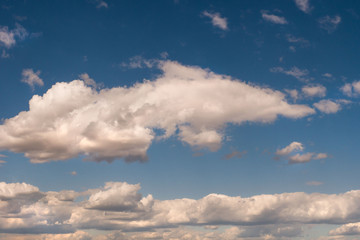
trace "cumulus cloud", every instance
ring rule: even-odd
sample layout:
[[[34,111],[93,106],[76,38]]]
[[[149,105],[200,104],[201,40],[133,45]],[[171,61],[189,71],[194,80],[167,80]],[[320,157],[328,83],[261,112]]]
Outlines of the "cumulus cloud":
[[[16,28],[15,28],[11,30],[6,26],[0,26],[0,44],[6,47],[6,48],[10,48],[14,46],[15,45],[17,40],[24,40],[28,35],[28,33],[24,27],[19,24],[16,24]]]
[[[288,24],[287,20],[283,17],[272,14],[268,14],[267,12],[262,12],[262,18],[266,21],[276,24],[282,24],[280,25],[287,24]]]
[[[327,31],[329,34],[334,32],[337,28],[338,26],[341,22],[341,17],[338,15],[334,15],[336,16],[331,17],[327,15],[319,19],[318,20],[319,27]]]
[[[310,1],[308,0],[295,0],[296,6],[302,11],[306,13],[310,13],[312,9],[312,7],[310,5]]]
[[[94,88],[98,88],[98,86],[94,79],[90,78],[90,76],[86,73],[82,73],[84,74],[80,74],[79,77],[82,81],[83,80],[86,85],[94,87]]]
[[[16,116],[6,120],[0,127],[0,149],[6,149],[15,152],[22,152],[35,163],[67,159],[82,155],[91,160],[98,161],[104,160],[111,161],[118,158],[123,158],[127,161],[146,160],[146,152],[155,137],[165,139],[171,136],[175,135],[182,141],[196,148],[207,148],[214,151],[220,147],[225,136],[223,129],[226,123],[262,122],[266,123],[274,121],[279,115],[290,118],[300,118],[314,113],[313,109],[305,105],[288,104],[285,100],[285,95],[281,92],[248,84],[224,75],[220,75],[199,67],[185,66],[173,61],[160,61],[158,66],[163,73],[153,81],[145,81],[130,87],[117,87],[98,91],[88,86],[82,80],[75,80],[71,82],[60,82],[51,87],[43,96],[34,95],[29,103],[29,110],[21,112]],[[165,134],[157,135],[155,129],[162,129]]]
[[[228,26],[227,19],[223,17],[221,17],[220,13],[213,13],[206,11],[205,10],[202,14],[205,16],[210,18],[213,26],[219,28],[223,30],[228,30]]]
[[[337,102],[335,102],[331,100],[322,100],[314,104],[314,108],[315,107],[320,111],[327,114],[335,113],[341,110],[341,104]]]
[[[22,82],[26,83],[33,89],[35,85],[43,86],[44,84],[43,80],[39,77],[39,76],[41,72],[39,71],[34,72],[33,69],[24,69],[22,72]]]
[[[310,152],[306,153],[298,153],[303,151],[304,147],[302,143],[298,142],[292,142],[292,143],[285,147],[281,149],[278,149],[275,153],[276,156],[277,154],[276,160],[280,157],[285,157],[289,160],[289,164],[304,163],[314,160],[324,159],[328,157],[329,156],[325,153],[314,153]]]
[[[295,66],[290,69],[287,70],[281,67],[275,67],[270,69],[271,72],[276,73],[282,73],[286,75],[292,76],[301,81],[306,81],[308,80],[307,76],[309,73],[310,72],[306,69],[299,69],[299,68]]]
[[[0,233],[43,234],[48,234],[49,239],[78,239],[74,237],[91,237],[82,231],[87,229],[108,230],[117,230],[114,234],[121,239],[127,239],[125,232],[138,232],[139,239],[145,239],[150,236],[165,239],[177,238],[184,234],[200,234],[200,239],[213,236],[217,239],[236,239],[242,237],[263,237],[267,235],[279,239],[283,237],[291,238],[300,235],[302,230],[299,224],[343,224],[360,221],[360,190],[355,190],[340,194],[325,194],[315,193],[309,194],[301,192],[290,193],[257,195],[250,197],[230,196],[219,194],[210,194],[197,200],[187,198],[167,200],[156,200],[149,195],[145,198],[139,193],[140,185],[121,182],[110,182],[101,188],[88,190],[82,193],[69,190],[57,192],[41,192],[37,187],[24,183],[0,183]],[[217,227],[207,227],[205,233],[196,233],[183,227],[206,226],[230,226],[236,226],[217,232]],[[337,230],[337,234],[346,232]],[[162,231],[163,227],[170,230]]]
[[[305,96],[308,97],[325,97],[326,93],[326,87],[323,86],[319,84],[317,85],[307,85],[303,87],[302,86],[302,91]]]
[[[358,96],[360,93],[360,81],[355,81],[352,83],[347,83],[339,89],[343,92],[344,96],[345,95],[349,97],[351,97]]]
[[[354,223],[349,223],[341,226],[337,228],[330,231],[329,234],[330,235],[334,236],[339,235],[360,235],[360,222],[356,222]]]

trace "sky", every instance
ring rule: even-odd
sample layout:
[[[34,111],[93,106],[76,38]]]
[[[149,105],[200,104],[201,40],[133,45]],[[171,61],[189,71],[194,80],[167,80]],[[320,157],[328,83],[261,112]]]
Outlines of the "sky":
[[[188,0],[128,1],[94,0],[72,1],[0,0],[0,238],[14,240],[64,240],[213,239],[235,240],[304,239],[311,240],[360,239],[360,164],[359,160],[360,74],[358,63],[360,54],[360,2],[333,0],[296,0],[192,1]]]

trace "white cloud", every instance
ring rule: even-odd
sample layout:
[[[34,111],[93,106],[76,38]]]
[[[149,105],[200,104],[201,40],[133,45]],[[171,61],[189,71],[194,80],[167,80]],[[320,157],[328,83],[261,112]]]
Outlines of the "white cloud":
[[[95,7],[100,8],[108,8],[108,5],[105,1],[101,0],[97,0],[97,6]]]
[[[321,28],[327,31],[329,34],[335,31],[340,23],[341,23],[341,17],[338,15],[332,17],[328,16],[325,16],[319,19],[318,18],[318,23],[320,27]]]
[[[295,66],[288,70],[287,70],[281,67],[275,67],[270,69],[271,72],[277,73],[282,73],[286,75],[292,76],[301,81],[306,81],[308,80],[306,76],[310,73],[309,72],[307,69],[303,69],[303,70],[298,68],[298,67]]]
[[[227,19],[223,17],[221,17],[220,13],[211,13],[207,11],[204,11],[202,14],[205,16],[210,18],[214,27],[217,27],[223,30],[228,30],[228,26]]]
[[[309,41],[303,38],[299,37],[295,37],[295,36],[291,34],[287,34],[286,36],[286,40],[290,43],[295,44],[300,44],[300,46],[305,47],[309,45]]]
[[[330,231],[329,234],[330,235],[360,235],[360,222],[356,222],[354,223],[349,223],[341,226],[335,229]]]
[[[339,103],[329,100],[322,100],[318,102],[313,104],[314,106],[315,107],[320,111],[327,114],[335,113],[341,110],[341,105]]]
[[[285,89],[285,93],[286,91],[295,102],[298,98],[299,96],[299,95],[298,91],[295,89]]]
[[[315,85],[307,85],[302,88],[302,92],[304,93],[306,97],[325,97],[326,95],[326,88],[323,86],[319,84]]]
[[[17,39],[20,40],[21,40],[25,39],[28,35],[28,33],[25,28],[23,28],[20,24],[16,24],[16,28],[12,30],[8,30],[10,29],[6,26],[0,27],[0,44],[1,44],[8,48],[13,47],[16,43]]]
[[[276,155],[278,155],[282,156],[287,155],[293,152],[294,151],[302,151],[304,148],[302,144],[303,143],[297,142],[292,142],[292,143],[285,147],[276,151]]]
[[[276,239],[283,237],[287,239],[301,235],[302,230],[299,224],[346,224],[351,221],[356,222],[360,221],[360,190],[355,190],[340,194],[325,194],[315,193],[309,194],[301,192],[257,195],[250,197],[230,196],[219,194],[210,194],[197,200],[186,198],[167,200],[160,200],[152,199],[151,194],[144,198],[139,192],[140,188],[138,184],[134,185],[123,182],[105,183],[103,188],[89,190],[83,193],[71,191],[49,192],[40,192],[38,188],[32,185],[15,183],[11,184],[0,183],[0,191],[6,189],[7,193],[0,196],[0,233],[23,233],[50,234],[48,239],[78,239],[74,237],[90,237],[80,229],[113,230],[120,231],[109,234],[122,239],[132,238],[131,232],[135,233],[140,240],[149,237],[164,239],[195,239],[188,236],[199,236],[201,240],[212,236],[216,239],[237,239],[243,237],[258,237],[271,236]],[[207,228],[204,232],[194,232],[185,226],[228,226],[237,225],[218,232],[216,227]],[[333,234],[345,234],[345,230],[336,230]],[[187,234],[188,238],[179,238]],[[165,227],[169,231],[162,231]]]
[[[284,17],[276,16],[278,15],[269,14],[265,12],[262,12],[262,18],[267,21],[275,24],[286,24],[288,23],[286,19]]]
[[[312,152],[301,154],[295,152],[301,152],[305,149],[304,148],[303,144],[299,142],[292,142],[292,143],[285,147],[281,149],[279,149],[274,153],[278,156],[277,158],[284,156],[289,160],[289,164],[301,163],[305,163],[314,160],[324,159],[328,157],[329,156],[325,153],[312,153]],[[297,153],[295,154],[292,153]]]
[[[120,63],[120,67],[132,69],[146,68],[150,68],[156,65],[156,61],[144,59],[142,56],[135,56],[130,58],[128,63],[124,62]]]
[[[332,74],[328,73],[325,73],[321,75],[328,78],[332,78],[333,77]]]
[[[97,88],[98,86],[94,80],[95,79],[90,78],[88,74],[86,73],[82,73],[84,74],[80,74],[79,77],[80,79],[84,81],[85,84],[92,87]]]
[[[33,69],[23,69],[22,74],[22,79],[21,81],[28,84],[31,88],[34,88],[35,85],[43,86],[44,84],[43,80],[39,77],[40,73],[40,71],[34,72]]]
[[[13,118],[5,120],[4,124],[0,126],[0,148],[16,152],[22,152],[33,162],[43,162],[68,159],[83,154],[89,159],[97,161],[104,160],[111,161],[117,158],[123,158],[127,161],[146,160],[146,152],[152,142],[156,137],[165,139],[176,134],[180,140],[194,147],[215,150],[219,148],[225,136],[223,130],[226,123],[263,122],[273,122],[279,115],[290,118],[300,118],[314,113],[313,109],[305,105],[288,104],[285,100],[285,95],[281,92],[248,84],[224,75],[220,75],[198,67],[186,66],[170,61],[162,61],[157,65],[163,72],[157,79],[136,84],[131,87],[117,87],[98,91],[85,85],[83,81],[77,80],[68,83],[62,82],[55,84],[42,96],[34,95],[29,103],[29,111],[23,111]],[[154,128],[164,130],[164,135],[156,136]]]
[[[351,97],[358,96],[360,93],[360,81],[355,81],[352,83],[347,83],[342,87],[340,89],[346,96]]]
[[[309,12],[313,9],[312,8],[310,5],[310,1],[308,0],[295,0],[296,6],[302,11],[306,13],[311,13]]]

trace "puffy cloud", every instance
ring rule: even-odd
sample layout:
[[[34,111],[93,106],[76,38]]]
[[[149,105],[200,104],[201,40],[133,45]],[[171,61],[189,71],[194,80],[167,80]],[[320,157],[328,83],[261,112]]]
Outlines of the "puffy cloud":
[[[319,84],[317,85],[309,85],[305,86],[302,88],[302,92],[308,97],[324,97],[326,94],[326,87],[323,86]]]
[[[319,27],[327,31],[329,34],[335,31],[340,23],[341,23],[341,17],[338,15],[334,15],[336,16],[331,17],[327,15],[319,19],[318,20]]]
[[[28,84],[31,88],[34,88],[35,85],[43,86],[44,84],[43,80],[39,77],[40,73],[40,71],[34,72],[33,69],[24,69],[22,72],[22,79],[21,81]]]
[[[310,153],[312,152],[301,154],[300,153],[292,154],[295,152],[300,152],[304,150],[303,144],[299,142],[292,142],[292,143],[285,147],[281,149],[278,149],[275,154],[277,155],[276,159],[277,159],[282,156],[284,156],[288,158],[289,162],[289,164],[301,163],[305,163],[314,160],[324,159],[328,157],[329,156],[325,153]]]
[[[12,30],[8,30],[10,29],[6,26],[0,27],[0,44],[6,47],[7,48],[13,47],[16,43],[17,40],[21,40],[25,39],[28,35],[28,33],[24,27],[19,24],[16,24],[16,28]]]
[[[286,75],[292,76],[301,81],[306,81],[308,80],[306,76],[310,73],[309,72],[307,69],[303,69],[303,70],[298,68],[298,67],[295,66],[288,70],[287,70],[281,67],[275,67],[270,69],[271,72],[278,73],[282,73]]]
[[[0,188],[7,188],[18,193],[9,195],[14,199],[23,199],[17,202],[19,211],[14,211],[5,205],[10,199],[0,201],[0,232],[5,233],[47,233],[47,239],[88,239],[89,235],[79,230],[88,229],[111,230],[120,230],[121,232],[110,234],[124,240],[127,235],[131,240],[132,235],[123,234],[123,232],[143,232],[144,235],[137,235],[139,239],[153,238],[166,239],[188,236],[198,236],[202,239],[213,237],[217,239],[231,239],[270,236],[277,239],[299,236],[302,231],[300,224],[343,224],[360,221],[360,190],[355,190],[340,194],[325,194],[315,193],[309,194],[300,192],[290,193],[258,195],[245,198],[238,196],[228,196],[220,194],[210,194],[198,200],[191,199],[155,200],[149,197],[142,197],[139,191],[141,186],[126,183],[112,182],[99,189],[91,189],[83,193],[71,191],[50,192],[42,193],[36,187],[26,184],[2,184]],[[177,228],[181,226],[228,226],[237,225],[222,232],[217,232],[215,227],[208,228],[202,233],[193,232],[189,229]],[[26,197],[29,192],[41,193],[37,198]],[[86,200],[75,200],[80,194]],[[170,231],[161,232],[164,227],[170,229]]]
[[[91,86],[95,88],[99,87],[98,86],[94,79],[90,78],[88,74],[86,73],[82,73],[84,74],[80,74],[79,77],[82,81],[83,80],[86,85]]]
[[[309,12],[313,9],[312,8],[310,5],[310,1],[308,0],[295,0],[296,6],[302,11],[306,13],[311,13]]]
[[[282,24],[280,25],[286,24],[288,23],[286,19],[283,17],[278,16],[273,14],[269,14],[265,12],[262,12],[262,18],[267,21],[275,24]]]
[[[339,103],[329,100],[322,100],[314,104],[314,108],[315,107],[320,111],[327,114],[335,113],[341,110],[341,105]]]
[[[355,222],[357,223],[349,223],[341,226],[335,229],[330,231],[329,234],[332,235],[360,235],[360,222]]]
[[[224,75],[220,75],[199,67],[185,66],[173,61],[160,61],[157,66],[164,72],[155,80],[136,84],[130,87],[117,87],[98,91],[85,85],[84,81],[76,80],[68,83],[60,82],[51,87],[43,96],[34,95],[29,103],[29,110],[21,112],[16,116],[5,120],[3,125],[0,125],[0,149],[6,149],[15,152],[22,152],[35,163],[67,159],[82,155],[91,160],[98,161],[104,160],[111,161],[117,158],[123,158],[127,161],[146,160],[146,152],[154,138],[167,138],[176,134],[184,142],[194,147],[207,148],[214,151],[219,148],[224,137],[223,129],[226,123],[263,122],[272,122],[280,115],[290,118],[300,118],[314,113],[313,109],[305,105],[288,104],[285,100],[285,95],[281,92],[248,84]],[[164,135],[156,136],[154,129],[164,129]]]
[[[295,102],[299,97],[299,92],[295,89],[285,89],[285,93],[286,91]]]
[[[342,87],[340,89],[343,93],[344,94],[349,97],[358,96],[360,93],[360,81],[355,81],[352,83],[347,83]]]
[[[205,16],[210,18],[214,27],[217,27],[223,30],[228,30],[228,26],[227,19],[223,17],[221,17],[220,13],[211,13],[207,11],[204,11],[202,14]]]

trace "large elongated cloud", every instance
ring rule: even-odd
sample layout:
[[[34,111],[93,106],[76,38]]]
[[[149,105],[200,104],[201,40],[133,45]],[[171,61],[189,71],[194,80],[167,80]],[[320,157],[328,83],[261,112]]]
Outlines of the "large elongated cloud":
[[[340,224],[357,223],[352,225],[348,225],[330,234],[346,234],[348,226],[353,228],[357,227],[360,217],[360,190],[355,190],[340,194],[325,194],[315,193],[309,194],[300,192],[290,193],[259,195],[245,198],[238,196],[232,197],[220,194],[211,194],[197,200],[191,199],[156,200],[150,195],[144,197],[139,193],[140,185],[121,182],[108,182],[103,188],[91,189],[82,193],[72,191],[48,192],[42,192],[37,188],[28,184],[14,184],[0,183],[0,192],[12,192],[0,200],[0,233],[69,233],[90,229],[132,231],[153,231],[165,228],[177,228],[181,226],[202,226],[216,230],[216,226],[237,226],[250,227],[245,232],[238,230],[236,235],[248,236],[255,235],[259,230],[252,227],[258,226],[263,234],[269,233],[276,234],[270,228],[281,227],[282,236],[299,234],[299,224]],[[17,203],[16,207],[8,207]],[[77,199],[80,195],[84,200]]]
[[[199,67],[185,66],[173,61],[163,61],[158,64],[163,73],[155,81],[145,81],[130,87],[119,87],[97,91],[80,80],[75,80],[71,82],[60,82],[51,87],[43,96],[34,95],[29,103],[29,110],[21,112],[15,117],[5,120],[4,124],[0,126],[0,149],[23,153],[34,162],[45,162],[53,160],[62,160],[72,158],[82,154],[93,160],[104,160],[111,161],[117,158],[123,158],[127,161],[146,160],[146,152],[155,137],[166,138],[175,134],[183,141],[194,147],[207,148],[214,151],[219,148],[224,137],[222,130],[226,123],[240,124],[244,122],[272,122],[280,115],[291,118],[299,118],[314,113],[313,109],[305,105],[293,105],[285,102],[285,95],[281,92],[248,84],[224,75],[220,75]],[[164,129],[164,134],[157,137],[154,129]]]

